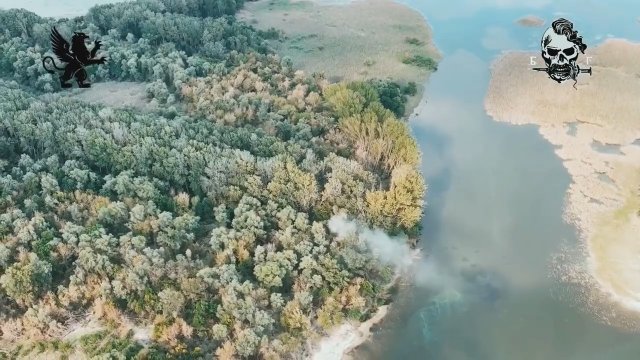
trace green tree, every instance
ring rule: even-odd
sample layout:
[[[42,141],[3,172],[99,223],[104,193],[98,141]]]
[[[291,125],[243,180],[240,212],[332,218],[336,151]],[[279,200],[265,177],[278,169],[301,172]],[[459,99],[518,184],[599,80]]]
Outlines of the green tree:
[[[0,276],[0,284],[8,296],[18,304],[25,307],[34,303],[38,297],[48,290],[51,284],[51,272],[52,268],[50,263],[39,259],[37,255],[33,253],[21,253],[19,261],[8,267],[2,276]]]

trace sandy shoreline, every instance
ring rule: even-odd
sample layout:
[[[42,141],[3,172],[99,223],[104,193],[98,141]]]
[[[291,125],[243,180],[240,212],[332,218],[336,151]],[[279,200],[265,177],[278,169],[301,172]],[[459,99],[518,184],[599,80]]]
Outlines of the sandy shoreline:
[[[352,360],[350,353],[364,343],[369,340],[372,334],[371,328],[384,320],[393,304],[392,303],[378,307],[375,313],[368,320],[358,323],[354,321],[348,321],[335,328],[328,334],[319,341],[311,344],[311,354],[308,360]],[[383,292],[388,292],[392,287],[397,286],[407,270],[416,264],[422,258],[421,250],[416,249],[411,252],[410,259],[407,265],[407,269],[396,269],[396,273],[390,282],[384,287]]]
[[[318,343],[317,347],[310,358],[312,360],[324,360],[347,359],[352,358],[347,354],[368,340],[371,334],[371,328],[382,320],[387,314],[390,305],[382,305],[370,319],[359,324],[355,324],[348,322],[340,325]]]
[[[492,65],[492,76],[485,101],[486,112],[496,120],[516,124],[536,124],[542,136],[556,147],[555,153],[560,157],[572,180],[566,196],[565,215],[567,220],[576,226],[587,256],[585,267],[598,285],[609,297],[628,309],[640,311],[640,268],[637,264],[640,257],[640,199],[638,194],[640,187],[640,98],[640,45],[618,39],[610,39],[594,49],[587,49],[587,55],[592,57],[593,77],[582,73],[574,90],[572,80],[559,85],[547,78],[546,74],[530,70],[529,56],[537,56],[538,62],[542,60],[538,53],[511,52],[504,55]],[[586,56],[581,55],[582,67]]]

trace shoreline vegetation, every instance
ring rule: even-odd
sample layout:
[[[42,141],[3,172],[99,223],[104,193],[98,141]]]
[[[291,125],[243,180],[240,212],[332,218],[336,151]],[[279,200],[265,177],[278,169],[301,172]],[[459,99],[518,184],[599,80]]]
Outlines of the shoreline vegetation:
[[[389,299],[389,302],[379,306],[373,315],[366,320],[361,322],[351,321],[342,324],[328,333],[324,338],[312,345],[310,360],[332,360],[336,359],[351,360],[350,353],[369,340],[372,334],[372,328],[377,325],[383,322],[393,304],[393,299]],[[394,276],[385,286],[383,292],[387,293],[393,288],[397,287],[404,276],[406,271],[417,261],[421,258],[421,250],[417,249],[413,249],[410,254],[409,258],[403,268],[397,268]]]
[[[419,235],[426,185],[419,171],[420,151],[404,118],[428,74],[436,68],[437,53],[429,52],[430,38],[424,19],[417,13],[393,2],[370,1],[377,8],[421,18],[418,34],[403,26],[405,19],[391,17],[390,28],[398,30],[402,45],[414,50],[399,54],[377,49],[380,59],[400,64],[381,79],[372,72],[350,79],[332,79],[320,71],[300,71],[291,59],[274,52],[274,43],[290,41],[276,29],[258,29],[234,17],[239,9],[268,2],[212,1],[210,7],[197,7],[198,1],[155,0],[102,5],[91,8],[87,15],[70,19],[44,18],[24,10],[1,10],[0,20],[7,28],[0,36],[0,128],[0,358],[66,358],[117,357],[147,359],[281,359],[308,355],[308,339],[320,339],[349,321],[357,333],[345,352],[367,340],[371,326],[386,315],[389,287],[396,285],[393,266],[372,255],[369,242],[353,234],[339,240],[327,229],[327,222],[342,213],[361,226],[413,241]],[[78,30],[102,41],[109,63],[91,70],[96,86],[87,92],[61,90],[56,77],[43,71],[40,60],[49,50],[49,31],[54,25],[67,36]],[[369,6],[368,0],[352,6]]]
[[[597,288],[611,301],[621,306],[622,312],[637,314],[640,309],[640,273],[636,265],[640,250],[640,127],[637,116],[640,112],[640,84],[637,77],[640,67],[637,60],[640,56],[640,45],[619,39],[609,39],[595,48],[587,50],[586,56],[592,56],[593,76],[579,76],[575,91],[570,80],[560,85],[551,81],[543,74],[529,70],[529,56],[538,54],[515,52],[505,54],[493,64],[492,75],[485,103],[487,113],[496,120],[517,124],[536,124],[543,137],[556,147],[556,151],[572,179],[566,198],[565,214],[568,221],[576,225],[586,256],[582,263],[560,275],[563,280]],[[616,310],[601,311],[603,320],[621,324],[634,321],[617,318]],[[598,299],[584,299],[588,302],[601,303]],[[602,298],[596,293],[589,297]]]
[[[431,30],[423,16],[407,6],[386,0],[376,0],[329,2],[318,0],[303,1],[287,0],[264,0],[246,4],[239,13],[239,17],[261,30],[275,29],[283,35],[275,41],[274,48],[279,54],[292,60],[294,65],[308,72],[321,72],[334,81],[360,81],[386,79],[393,81],[392,89],[381,93],[388,94],[387,98],[396,98],[403,95],[408,97],[407,103],[393,111],[405,120],[423,98],[423,85],[430,73],[437,70],[437,61],[441,56],[432,41]],[[379,307],[372,317],[361,323],[344,323],[321,340],[311,358],[315,360],[350,359],[349,353],[369,339],[371,327],[381,322],[386,315],[391,304],[386,304]],[[395,287],[401,275],[397,274],[386,288]]]

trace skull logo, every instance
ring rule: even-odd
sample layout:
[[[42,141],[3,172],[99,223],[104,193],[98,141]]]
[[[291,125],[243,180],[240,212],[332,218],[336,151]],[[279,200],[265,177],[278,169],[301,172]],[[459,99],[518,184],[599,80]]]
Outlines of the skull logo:
[[[561,18],[553,22],[543,35],[541,43],[542,49],[542,55],[547,67],[547,72],[552,79],[561,82],[570,79],[576,80],[577,75],[581,72],[576,62],[581,51],[583,53],[587,46],[582,41],[582,37],[578,36],[576,31],[573,30],[573,25],[570,21]]]

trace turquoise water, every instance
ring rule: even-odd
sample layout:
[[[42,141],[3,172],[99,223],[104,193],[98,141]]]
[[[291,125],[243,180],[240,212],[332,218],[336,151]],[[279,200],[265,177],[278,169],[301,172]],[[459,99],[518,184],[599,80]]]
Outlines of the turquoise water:
[[[354,353],[356,359],[510,360],[555,359],[597,360],[640,359],[639,335],[601,324],[581,302],[578,290],[559,283],[550,276],[551,257],[564,247],[576,248],[575,230],[561,220],[563,201],[570,179],[550,144],[546,143],[533,126],[514,126],[495,122],[485,114],[483,102],[490,75],[490,63],[504,50],[538,50],[541,35],[546,27],[528,29],[513,22],[522,16],[532,14],[545,19],[547,25],[560,15],[571,20],[588,45],[593,47],[609,36],[640,40],[639,5],[631,1],[599,3],[584,1],[564,1],[530,0],[525,3],[507,0],[482,0],[420,1],[404,1],[424,14],[433,29],[437,47],[443,52],[444,58],[426,86],[427,104],[417,110],[411,125],[423,151],[423,170],[429,186],[422,244],[429,261],[438,263],[441,271],[452,279],[450,289],[433,289],[418,285],[404,287],[388,316],[375,330],[373,338]]]

